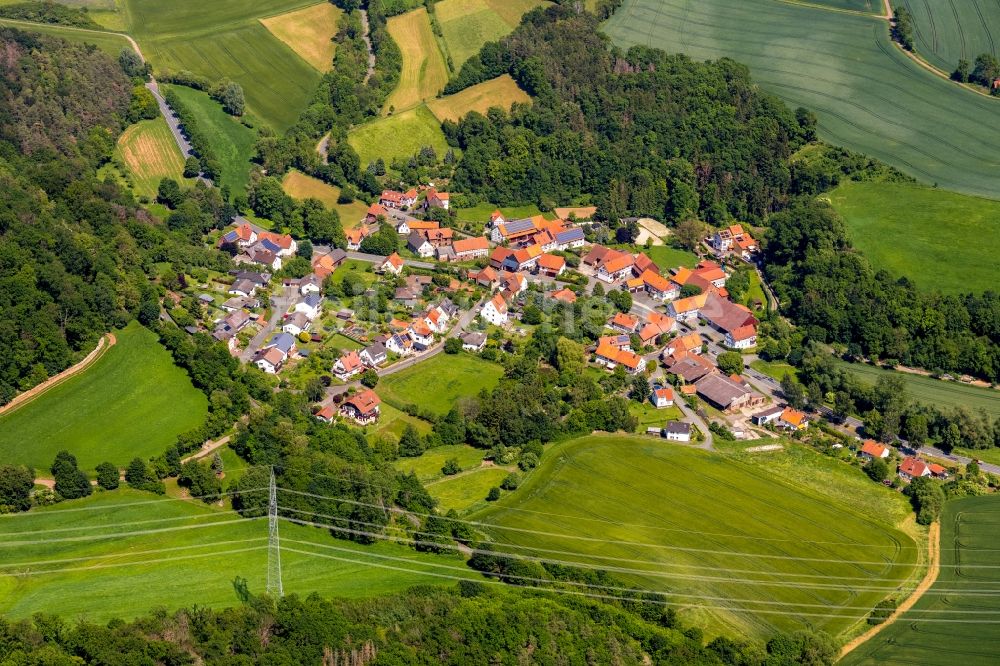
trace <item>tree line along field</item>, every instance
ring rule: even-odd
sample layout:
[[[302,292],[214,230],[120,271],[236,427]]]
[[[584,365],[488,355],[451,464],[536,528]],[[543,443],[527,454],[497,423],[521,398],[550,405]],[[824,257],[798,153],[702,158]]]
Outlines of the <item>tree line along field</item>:
[[[255,152],[256,133],[225,112],[220,104],[211,99],[208,94],[185,86],[164,85],[160,88],[173,90],[190,111],[198,126],[204,133],[222,167],[222,174],[218,186],[229,186],[234,193],[243,193],[248,185],[251,162]]]
[[[30,465],[45,477],[57,451],[65,449],[77,456],[81,469],[91,470],[101,462],[109,461],[123,467],[134,457],[147,458],[161,453],[176,440],[176,436],[201,424],[207,413],[207,400],[202,392],[194,388],[183,370],[174,365],[169,352],[159,344],[154,333],[135,322],[116,333],[117,343],[106,350],[91,366],[0,417],[0,459],[6,463]]]
[[[873,385],[880,376],[891,375],[901,378],[904,382],[909,396],[918,402],[951,408],[964,407],[973,411],[988,414],[991,419],[1000,417],[1000,391],[993,389],[969,385],[954,381],[945,381],[925,376],[888,370],[869,365],[837,361],[837,366],[850,372],[866,383]]]
[[[712,59],[727,56],[747,65],[760,86],[784,99],[792,107],[803,106],[817,112],[820,137],[872,156],[902,169],[925,183],[960,192],[1000,199],[1000,135],[985,129],[994,126],[999,102],[955,85],[922,68],[890,42],[888,22],[877,17],[837,11],[817,6],[766,0],[627,0],[605,24],[605,31],[620,47],[642,44],[685,53],[696,59]]]
[[[344,229],[351,229],[359,225],[366,215],[368,207],[362,200],[356,200],[348,204],[338,204],[341,189],[337,186],[329,184],[292,168],[283,178],[282,183],[283,188],[288,195],[299,200],[314,198],[320,200],[330,209],[338,212]]]
[[[996,621],[1000,612],[1000,596],[997,592],[996,572],[1000,565],[1000,549],[996,548],[996,536],[1000,527],[1000,502],[994,495],[950,500],[945,504],[941,518],[941,569],[935,584],[905,615],[847,656],[842,662],[846,666],[877,663],[892,666],[898,664],[920,664],[924,666],[980,665],[995,664],[1000,643],[1000,625]],[[954,620],[950,622],[933,622],[932,618]]]
[[[517,491],[474,517],[495,527],[489,529],[501,550],[603,568],[628,584],[667,593],[688,622],[695,622],[709,633],[761,637],[809,626],[837,636],[853,631],[879,600],[914,581],[925,551],[897,526],[905,499],[860,477],[860,473],[825,458],[813,464],[838,468],[813,470],[818,478],[830,483],[830,492],[794,478],[796,473],[772,473],[767,461],[754,466],[731,456],[666,443],[660,439],[597,434],[560,444],[545,452],[541,465]],[[840,474],[854,474],[849,494],[834,494]]]
[[[917,53],[933,65],[947,72],[953,72],[961,58],[973,63],[976,57],[984,53],[996,56],[1000,53],[997,42],[1000,38],[1000,5],[994,0],[902,0],[902,5],[908,9],[913,17],[915,49]]]
[[[282,14],[317,4],[315,0],[217,0],[207,3],[191,0],[177,0],[167,3],[156,0],[124,0],[123,8],[129,31],[138,42],[157,73],[187,71],[215,80],[228,78],[242,84],[249,112],[279,132],[292,124],[307,104],[320,78],[319,72],[260,23],[259,19]]]
[[[105,622],[113,618],[130,619],[156,608],[188,607],[196,599],[199,606],[224,607],[239,604],[233,585],[237,576],[245,579],[252,594],[264,593],[267,567],[267,521],[242,519],[230,511],[193,501],[182,501],[127,489],[97,494],[70,504],[34,509],[28,514],[0,516],[0,613],[11,618],[25,618],[36,612],[57,613],[64,618]],[[410,548],[383,541],[368,547],[332,538],[326,530],[284,522],[280,523],[284,592],[305,596],[314,591],[324,596],[361,597],[397,592],[418,584],[453,584],[447,580],[423,574],[448,566],[447,574],[472,578],[479,577],[474,571],[462,572],[462,562],[457,556],[420,554]],[[297,553],[292,550],[321,554],[328,558]],[[330,560],[331,556],[354,562]],[[386,569],[383,565],[411,571]]]
[[[123,48],[130,45],[124,36],[110,32],[90,31],[66,26],[39,24],[7,19],[0,19],[0,26],[16,28],[26,32],[32,32],[64,39],[70,42],[91,44],[108,55],[116,58]]]
[[[343,11],[330,2],[326,1],[296,11],[260,19],[261,23],[275,36],[291,48],[301,57],[320,72],[326,72],[332,69],[332,61],[335,50],[335,44],[332,40],[337,30],[338,21]]]
[[[948,294],[977,293],[995,288],[997,275],[996,258],[1000,252],[1000,202],[911,184],[846,182],[825,196],[846,222],[853,244],[871,259],[874,265],[888,270],[897,276],[905,276],[919,287]]]
[[[164,178],[171,178],[178,181],[183,181],[184,158],[163,116],[154,119],[141,121],[127,128],[119,138],[115,152],[132,176],[132,188],[136,195],[155,198],[160,180]]]

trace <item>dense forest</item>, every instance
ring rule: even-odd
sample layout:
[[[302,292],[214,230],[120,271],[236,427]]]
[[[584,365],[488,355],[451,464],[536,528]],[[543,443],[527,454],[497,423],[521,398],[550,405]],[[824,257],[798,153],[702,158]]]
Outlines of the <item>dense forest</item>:
[[[105,626],[88,623],[73,626],[47,614],[18,622],[0,621],[0,663],[58,666],[77,664],[150,664],[226,666],[322,664],[326,666],[351,666],[413,664],[513,664],[528,663],[659,664],[769,666],[833,664],[837,650],[828,636],[804,632],[774,638],[764,644],[718,637],[703,647],[700,629],[681,626],[672,610],[656,603],[629,602],[601,603],[582,598],[500,590],[475,582],[462,583],[455,589],[416,588],[404,594],[361,601],[327,601],[313,595],[303,599],[293,595],[276,602],[248,595],[243,580],[233,584],[243,594],[243,605],[219,611],[197,606],[170,614],[162,611],[130,622],[114,621]]]

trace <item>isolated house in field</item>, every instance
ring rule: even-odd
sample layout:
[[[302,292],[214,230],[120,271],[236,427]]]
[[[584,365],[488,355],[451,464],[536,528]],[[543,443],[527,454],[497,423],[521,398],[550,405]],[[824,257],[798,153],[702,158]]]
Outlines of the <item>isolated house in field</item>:
[[[689,442],[691,438],[691,426],[689,423],[676,421],[669,421],[664,427],[662,431],[662,436],[668,440],[672,441]]]
[[[404,261],[398,254],[394,252],[385,259],[377,268],[378,272],[392,274],[398,276],[402,271],[404,265]]]
[[[340,411],[343,416],[350,418],[362,425],[368,425],[378,420],[379,414],[380,399],[370,388],[347,398],[341,406]]]
[[[864,441],[859,454],[862,458],[869,459],[885,459],[889,457],[890,453],[890,448],[870,439]]]
[[[508,309],[507,304],[502,295],[498,293],[483,306],[480,312],[480,316],[489,323],[500,326],[505,325],[508,321]]]
[[[364,370],[364,365],[358,353],[352,350],[342,355],[333,365],[332,370],[336,377],[342,381],[346,381]]]

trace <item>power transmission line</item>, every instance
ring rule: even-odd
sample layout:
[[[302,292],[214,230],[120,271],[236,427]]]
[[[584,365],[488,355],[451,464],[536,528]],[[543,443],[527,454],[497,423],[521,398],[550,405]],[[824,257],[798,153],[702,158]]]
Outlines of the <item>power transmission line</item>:
[[[65,532],[107,529],[113,527],[119,527],[186,520],[196,520],[204,518],[215,518],[219,516],[240,513],[233,510],[227,511],[215,511],[208,513],[196,515],[182,516],[134,521],[97,525],[86,525],[17,532],[3,532],[4,538],[19,536]]]
[[[247,494],[267,490],[264,487],[197,496],[179,497],[169,497],[158,499],[108,505],[102,505],[57,509],[47,509],[40,511],[0,514],[0,521],[18,518],[38,518],[56,514],[105,510],[116,510],[120,508],[154,504],[160,504],[166,502],[186,502],[191,499],[200,499],[219,498],[239,494]]]
[[[246,548],[197,554],[167,558],[153,559],[136,562],[110,563],[94,565],[83,567],[50,569],[46,570],[19,572],[2,572],[0,576],[17,577],[28,575],[56,574],[133,566],[144,566],[162,563],[205,558],[249,552],[264,549],[264,545]]]
[[[195,549],[247,543],[258,541],[264,541],[266,537],[257,537],[248,539],[213,542],[142,551],[130,551],[122,553],[116,557],[131,557]],[[26,562],[0,563],[0,569],[5,569],[74,562],[93,560],[97,556],[92,554],[86,556],[45,560],[34,560]],[[102,557],[113,557],[117,555],[102,555]]]
[[[283,589],[281,571],[279,535],[278,530],[278,518],[277,489],[273,468],[271,468],[269,482],[268,523],[269,528],[268,537],[268,564],[266,590],[269,595],[275,598],[283,598]]]
[[[12,541],[0,541],[0,548],[14,547],[19,546],[70,542],[91,541],[104,539],[129,537],[206,528],[224,525],[236,525],[243,524],[244,520],[253,521],[260,520],[261,516],[244,519],[235,519],[195,525],[134,531],[130,532],[48,539]]]

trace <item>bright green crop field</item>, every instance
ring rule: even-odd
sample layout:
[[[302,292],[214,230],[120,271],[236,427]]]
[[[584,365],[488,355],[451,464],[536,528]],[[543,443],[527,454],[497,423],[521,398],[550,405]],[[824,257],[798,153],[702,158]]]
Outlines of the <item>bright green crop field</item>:
[[[1000,6],[993,0],[902,0],[902,4],[908,8],[913,16],[915,44],[916,51],[929,62],[947,72],[953,71],[962,57],[972,63],[979,54],[988,53],[995,56],[999,54],[996,41],[1000,36]]]
[[[481,389],[491,390],[498,382],[503,373],[502,367],[467,353],[454,354],[440,354],[400,372],[383,378],[376,388],[377,393],[387,402],[402,404],[415,404],[440,414],[446,414],[460,397],[476,396]]]
[[[267,564],[267,521],[242,519],[232,512],[193,501],[173,500],[131,490],[120,490],[17,515],[0,517],[0,613],[17,619],[38,612],[57,613],[66,618],[104,622],[114,617],[129,619],[158,607],[230,606],[239,604],[233,585],[234,578],[243,577],[254,595],[265,592]],[[451,584],[447,580],[423,575],[435,565],[462,566],[456,557],[422,555],[406,547],[385,542],[364,546],[333,539],[326,530],[284,522],[280,523],[284,592],[306,595],[314,591],[327,596],[356,597],[392,593],[417,584]],[[474,572],[448,571],[453,575],[478,577]],[[411,571],[389,570],[386,565]]]
[[[244,192],[249,181],[250,161],[254,154],[255,132],[242,124],[224,112],[219,104],[210,98],[206,93],[183,86],[169,86],[164,85],[163,89],[172,89],[190,111],[199,127],[203,129],[222,167],[222,174],[219,185],[228,185],[235,194]]]
[[[565,442],[547,450],[540,466],[518,490],[475,517],[496,527],[488,529],[499,544],[520,547],[510,551],[602,569],[633,585],[666,593],[688,621],[695,621],[709,633],[762,637],[811,626],[837,636],[852,632],[877,602],[914,578],[923,554],[914,539],[896,527],[905,511],[901,496],[864,479],[860,471],[808,451],[820,484],[793,473],[770,471],[787,455],[778,451],[757,463],[740,460],[738,455],[707,452],[646,437],[597,435]],[[839,482],[842,475],[848,475],[849,494],[826,491],[827,483]]]
[[[997,663],[997,652],[1000,647],[1000,597],[996,585],[996,572],[1000,565],[1000,551],[997,547],[996,535],[1000,529],[1000,499],[992,495],[948,501],[943,509],[941,523],[941,571],[935,583],[907,614],[846,657],[842,663],[848,666],[867,664],[941,666],[985,666]]]
[[[866,383],[873,385],[881,375],[894,375],[902,378],[909,396],[917,401],[942,407],[963,407],[976,412],[981,411],[993,418],[1000,417],[1000,390],[974,386],[953,381],[944,381],[930,377],[898,372],[868,365],[837,361],[837,366],[849,371]]]
[[[190,71],[213,80],[231,79],[243,85],[249,111],[280,132],[292,124],[307,104],[321,76],[319,72],[261,25],[258,19],[316,4],[315,0],[214,0],[208,3],[197,0],[125,0],[124,8],[130,30],[157,73]]]
[[[642,44],[685,53],[698,60],[727,56],[747,65],[760,87],[783,98],[792,108],[803,106],[817,112],[820,137],[890,163],[928,184],[965,193],[1000,199],[1000,134],[983,129],[995,126],[1000,108],[1000,100],[987,98],[947,81],[920,67],[890,42],[888,22],[878,17],[774,0],[627,0],[603,28],[620,47]]]
[[[825,196],[846,222],[853,244],[872,260],[874,267],[888,270],[896,276],[905,276],[922,288],[948,294],[977,293],[997,287],[997,257],[1000,253],[1000,202],[911,184],[846,182]]]
[[[134,322],[116,333],[117,342],[89,367],[0,418],[0,462],[32,465],[45,476],[57,452],[66,449],[76,456],[82,469],[89,470],[105,460],[123,467],[134,457],[146,457],[162,453],[180,434],[201,424],[207,413],[207,401],[203,393],[194,388],[184,370],[174,365],[169,352],[159,344],[154,333]]]
[[[351,130],[348,136],[348,141],[358,154],[363,168],[379,157],[385,160],[387,167],[393,159],[407,159],[413,156],[423,147],[430,146],[434,148],[438,156],[442,157],[449,148],[439,121],[425,104],[420,106],[366,123]]]

